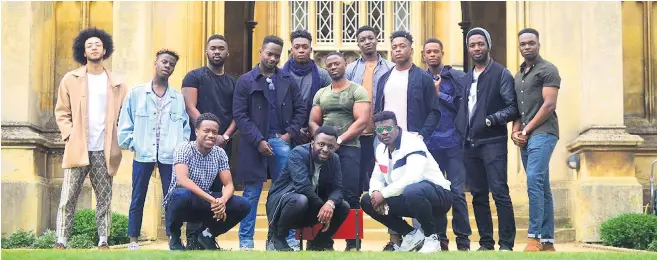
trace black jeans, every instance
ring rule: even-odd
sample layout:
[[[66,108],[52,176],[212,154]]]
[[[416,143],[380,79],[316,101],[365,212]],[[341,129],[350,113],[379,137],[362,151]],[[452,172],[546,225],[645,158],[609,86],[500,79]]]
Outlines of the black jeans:
[[[360,209],[360,196],[362,192],[360,184],[360,169],[361,149],[360,147],[346,146],[341,146],[336,152],[339,156],[341,168],[344,199],[349,204],[352,209]]]
[[[456,236],[457,246],[470,248],[470,241],[469,237],[472,233],[470,225],[467,204],[465,197],[465,188],[466,176],[465,169],[463,164],[461,147],[457,146],[452,148],[436,150],[430,151],[433,157],[437,162],[443,173],[446,173],[448,179],[451,183],[450,189],[453,197],[452,214],[452,225],[453,231]],[[440,215],[436,221],[439,223],[438,235],[442,241],[449,243],[446,232],[447,222],[447,215]]]
[[[466,179],[471,191],[473,198],[473,206],[479,234],[481,238],[479,243],[482,247],[493,248],[495,243],[493,236],[493,227],[489,199],[489,192],[492,192],[498,213],[499,235],[499,245],[513,248],[516,234],[516,228],[513,207],[509,192],[509,188],[507,182],[507,142],[495,142],[497,143],[481,144],[473,146],[468,144],[464,148],[463,153],[463,161],[466,171]]]
[[[290,229],[294,229],[314,226],[318,221],[317,216],[323,204],[318,205],[310,203],[305,195],[294,193],[290,193],[282,197],[278,205],[272,208],[280,208],[273,216],[273,220],[271,220],[269,234],[271,236],[276,236],[284,241],[287,236]],[[313,245],[320,245],[329,247],[333,247],[333,242],[332,237],[346,219],[349,213],[349,206],[344,200],[340,203],[336,204],[328,230],[325,232],[319,232],[315,237],[313,241]]]
[[[375,163],[375,154],[374,141],[375,135],[369,136],[360,136],[361,153],[361,157],[360,161],[361,163],[360,172],[361,170],[360,181],[361,191],[369,191],[369,183],[371,176]]]
[[[389,208],[388,215],[382,215],[375,211],[371,203],[371,198],[369,194],[364,195],[361,201],[363,211],[374,219],[401,235],[405,235],[415,229],[401,217],[411,217],[417,219],[422,226],[425,236],[435,234],[442,229],[436,221],[437,217],[446,214],[449,210],[452,204],[452,196],[450,192],[437,185],[427,181],[424,181],[406,186],[402,195],[388,198],[385,200]]]
[[[204,226],[209,228],[214,237],[223,234],[238,224],[250,211],[250,205],[246,199],[238,196],[232,196],[226,203],[226,211],[227,219],[224,221],[218,221],[213,218],[213,213],[210,209],[210,203],[202,198],[192,193],[189,189],[177,188],[171,192],[169,200],[165,208],[166,216],[166,232],[168,236],[180,237],[180,230],[184,222],[200,222]],[[216,198],[220,198],[222,194],[218,192],[212,192],[211,195]]]

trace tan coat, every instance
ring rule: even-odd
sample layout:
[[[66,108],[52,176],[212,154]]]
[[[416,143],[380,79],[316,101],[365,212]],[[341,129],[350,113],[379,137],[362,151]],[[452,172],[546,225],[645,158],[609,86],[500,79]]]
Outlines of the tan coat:
[[[62,165],[63,168],[68,168],[86,166],[90,164],[89,160],[87,143],[88,135],[88,116],[87,77],[87,70],[85,65],[64,75],[59,86],[57,102],[55,108],[55,115],[57,124],[61,132],[62,139],[66,141]],[[121,149],[118,144],[117,131],[117,125],[121,106],[126,94],[126,85],[119,82],[109,70],[105,69],[108,76],[107,106],[106,111],[105,129],[104,152],[107,166],[109,174],[113,176],[117,173],[122,156]]]

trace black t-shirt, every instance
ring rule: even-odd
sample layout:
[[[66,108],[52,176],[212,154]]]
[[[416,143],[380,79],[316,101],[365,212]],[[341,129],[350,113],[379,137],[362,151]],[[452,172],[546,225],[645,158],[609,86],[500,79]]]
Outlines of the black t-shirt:
[[[233,96],[236,80],[228,74],[217,75],[205,66],[188,72],[184,78],[182,83],[182,87],[192,87],[198,89],[197,108],[201,114],[210,112],[214,114],[220,119],[220,134],[224,133],[233,119],[232,109],[233,105]],[[191,141],[196,139],[194,131],[191,132]]]

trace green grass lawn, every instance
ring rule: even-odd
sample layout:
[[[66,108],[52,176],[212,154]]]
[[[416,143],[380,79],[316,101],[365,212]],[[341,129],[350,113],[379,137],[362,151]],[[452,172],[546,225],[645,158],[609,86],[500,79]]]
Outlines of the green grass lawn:
[[[415,252],[407,253],[379,252],[288,252],[284,253],[276,252],[263,252],[259,251],[253,252],[174,252],[159,250],[149,251],[145,250],[135,251],[114,250],[106,252],[100,252],[96,250],[81,250],[77,251],[71,250],[62,251],[48,250],[2,250],[2,259],[6,260],[13,259],[27,260],[52,259],[89,259],[93,260],[114,259],[132,259],[139,260],[172,259],[178,260],[189,259],[271,260],[278,259],[311,259],[315,260],[330,259],[358,259],[387,260],[432,259],[442,259],[457,260],[464,259],[487,260],[529,260],[538,259],[563,260],[577,259],[592,260],[613,259],[632,260],[657,259],[657,254],[649,254],[593,252],[580,253],[566,252],[548,253],[496,252],[448,252],[426,255]]]

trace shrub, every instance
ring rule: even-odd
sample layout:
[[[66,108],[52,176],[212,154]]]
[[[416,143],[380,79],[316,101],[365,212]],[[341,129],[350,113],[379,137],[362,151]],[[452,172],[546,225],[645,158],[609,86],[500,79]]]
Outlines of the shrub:
[[[36,239],[32,245],[32,248],[41,249],[51,249],[54,245],[56,241],[56,235],[54,231],[50,230],[46,230],[42,235]]]
[[[2,241],[2,248],[8,249],[13,248],[25,248],[29,247],[33,244],[36,239],[36,237],[33,231],[25,231],[21,229],[16,232],[12,234],[7,238]]]
[[[74,225],[72,233],[73,236],[78,235],[86,235],[95,244],[98,240],[97,228],[96,223],[95,210],[89,209],[83,209],[76,212],[74,219]],[[111,217],[110,236],[108,239],[108,244],[113,245],[124,244],[129,242],[129,237],[127,236],[128,222],[128,217],[117,213],[112,213]]]
[[[607,245],[626,248],[643,250],[647,249],[652,242],[657,239],[657,216],[632,213],[628,213],[612,218],[602,223],[600,231],[602,241]]]
[[[86,234],[80,234],[76,235],[73,235],[69,240],[67,243],[67,247],[71,248],[80,249],[87,249],[92,248],[96,246],[92,239]]]
[[[657,251],[657,239],[655,240],[653,240],[649,245],[647,249],[647,250],[652,251]]]

